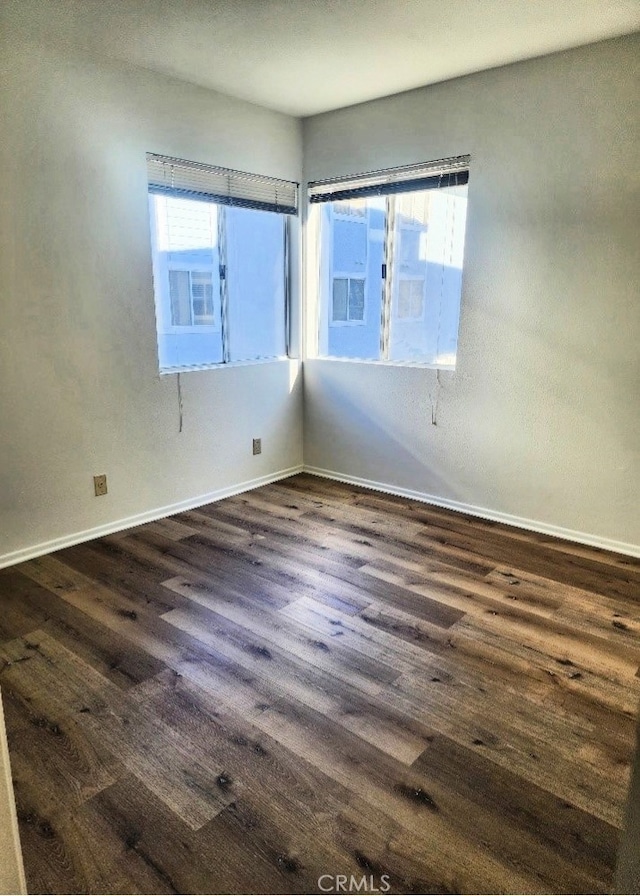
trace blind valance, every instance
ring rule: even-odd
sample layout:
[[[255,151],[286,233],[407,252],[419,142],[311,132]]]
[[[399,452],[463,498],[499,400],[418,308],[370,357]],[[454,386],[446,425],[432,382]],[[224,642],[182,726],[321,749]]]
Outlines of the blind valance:
[[[382,195],[462,185],[468,184],[470,156],[466,155],[446,159],[348,176],[310,182],[308,186],[309,202],[314,203],[328,202],[370,196]]]
[[[160,155],[147,152],[147,161],[149,192],[196,199],[230,205],[276,212],[283,214],[297,214],[298,183],[289,181]]]

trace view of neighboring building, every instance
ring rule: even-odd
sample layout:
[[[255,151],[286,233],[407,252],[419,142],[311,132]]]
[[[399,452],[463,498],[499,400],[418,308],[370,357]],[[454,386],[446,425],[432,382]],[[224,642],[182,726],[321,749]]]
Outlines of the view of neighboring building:
[[[320,268],[321,272],[320,355],[379,360],[382,344],[387,343],[387,360],[416,361],[436,364],[441,367],[455,365],[460,306],[467,197],[467,186],[452,187],[325,203],[320,206]],[[390,290],[385,302],[386,288]]]
[[[285,226],[283,216],[274,213],[164,195],[150,195],[150,211],[160,370],[223,362],[285,355]],[[225,358],[223,342],[230,347]]]

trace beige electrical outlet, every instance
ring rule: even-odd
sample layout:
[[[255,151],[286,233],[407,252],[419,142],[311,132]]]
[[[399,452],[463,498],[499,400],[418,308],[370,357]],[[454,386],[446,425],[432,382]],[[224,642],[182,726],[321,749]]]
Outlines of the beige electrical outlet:
[[[94,488],[95,496],[102,496],[107,494],[107,478],[106,474],[102,474],[93,477],[94,484]]]

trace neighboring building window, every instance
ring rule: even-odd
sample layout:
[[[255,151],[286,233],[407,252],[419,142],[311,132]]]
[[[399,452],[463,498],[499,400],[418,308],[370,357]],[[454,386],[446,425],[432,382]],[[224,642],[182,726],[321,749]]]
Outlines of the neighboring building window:
[[[297,184],[148,154],[150,215],[159,362],[161,372],[233,362],[286,356],[287,349],[287,215],[297,213]]]
[[[334,277],[332,295],[332,324],[352,323],[359,324],[364,323],[365,285],[365,278],[343,277]]]
[[[190,271],[191,291],[192,320],[194,325],[215,325],[213,305],[213,295],[212,272],[206,271]]]
[[[319,356],[370,360],[417,362],[450,369],[456,362],[461,293],[469,160],[467,156],[345,179],[309,184],[309,195],[319,232]]]
[[[412,279],[399,277],[398,286],[398,298],[396,306],[396,313],[398,318],[402,320],[422,320],[424,313],[424,302],[425,280],[423,277],[411,278]]]
[[[169,269],[168,274],[172,326],[214,326],[216,322],[214,312],[213,287],[213,271]]]

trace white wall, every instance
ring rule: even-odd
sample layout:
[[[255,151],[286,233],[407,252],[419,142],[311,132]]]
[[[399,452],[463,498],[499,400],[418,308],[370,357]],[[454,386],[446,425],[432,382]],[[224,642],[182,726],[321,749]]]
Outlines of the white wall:
[[[640,545],[640,417],[638,410],[640,324],[638,238],[638,39],[635,35],[481,74],[309,119],[305,123],[306,175],[317,178],[469,152],[473,155],[458,369],[441,375],[440,389],[431,370],[319,361],[305,363],[305,462],[310,466],[633,545]],[[183,374],[184,431],[179,434],[176,377],[158,377],[148,229],[144,153],[149,150],[297,179],[301,164],[300,124],[294,119],[151,73],[63,55],[5,33],[0,56],[0,309],[0,564],[18,559],[21,551],[294,467],[301,461],[301,382],[296,362]],[[94,499],[91,476],[106,471],[110,495]],[[251,457],[251,436],[263,437],[263,455]],[[437,426],[431,426],[431,405],[439,390]]]
[[[0,303],[0,565],[20,557],[16,552],[283,470],[301,464],[301,383],[297,361],[182,374],[184,430],[179,434],[176,377],[158,375],[146,183],[146,150],[297,180],[301,170],[301,134],[298,120],[157,75],[59,55],[7,33],[0,51]],[[107,473],[110,494],[97,500],[93,495],[92,475]],[[251,437],[263,437],[263,454],[252,457]]]
[[[431,424],[431,407],[438,390],[434,371],[321,360],[305,361],[305,463],[309,466],[416,492],[585,534],[588,539],[621,542],[624,549],[640,551],[640,350],[638,153],[640,37],[635,35],[483,73],[305,120],[305,176],[311,180],[468,153],[472,154],[459,353],[456,373],[442,373],[436,427]]]

